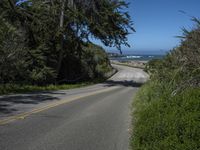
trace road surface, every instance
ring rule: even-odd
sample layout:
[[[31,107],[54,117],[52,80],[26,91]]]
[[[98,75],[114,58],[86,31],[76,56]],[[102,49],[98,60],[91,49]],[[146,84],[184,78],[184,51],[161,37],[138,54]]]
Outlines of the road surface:
[[[129,144],[129,130],[131,118],[130,117],[130,105],[134,96],[134,94],[142,83],[143,83],[148,79],[148,75],[140,69],[138,69],[114,65],[119,71],[105,83],[95,85],[77,89],[48,92],[25,94],[21,94],[2,96],[0,98],[0,150],[128,150]]]

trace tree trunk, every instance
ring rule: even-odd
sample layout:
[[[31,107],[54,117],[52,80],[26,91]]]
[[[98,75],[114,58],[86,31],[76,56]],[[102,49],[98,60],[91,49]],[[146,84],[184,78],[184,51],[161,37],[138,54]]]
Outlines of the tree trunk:
[[[64,13],[66,5],[66,1],[67,2],[67,6],[70,8],[73,8],[74,6],[74,0],[60,0],[61,2],[61,6],[60,21],[60,29],[62,30],[64,26]],[[61,48],[59,54],[59,58],[58,62],[57,71],[58,75],[59,75],[62,64],[63,57],[64,51],[64,36],[62,33],[61,37],[62,35],[61,40],[61,41],[60,45],[61,43]]]
[[[59,75],[62,63],[64,50],[64,36],[62,33],[61,38],[61,42],[60,40],[61,47],[59,53],[59,58],[57,68],[57,74]],[[64,24],[64,12],[65,10],[66,0],[61,0],[61,6],[60,21],[60,25],[59,25],[61,30],[63,30]]]
[[[13,1],[12,0],[8,0],[9,3],[12,9],[15,10],[15,5]]]

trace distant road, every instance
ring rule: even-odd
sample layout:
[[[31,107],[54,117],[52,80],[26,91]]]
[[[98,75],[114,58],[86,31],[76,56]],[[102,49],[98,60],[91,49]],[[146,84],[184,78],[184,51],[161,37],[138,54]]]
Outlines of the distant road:
[[[0,96],[0,150],[128,150],[129,127],[131,119],[129,109],[134,95],[140,85],[148,79],[148,75],[140,69],[138,69],[122,66],[114,65],[119,71],[105,83],[77,89],[27,94],[21,94],[5,96]]]

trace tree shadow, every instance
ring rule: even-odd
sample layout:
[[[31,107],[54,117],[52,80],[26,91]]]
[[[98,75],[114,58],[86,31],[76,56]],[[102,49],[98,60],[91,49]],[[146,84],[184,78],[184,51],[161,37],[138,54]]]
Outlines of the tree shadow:
[[[128,80],[119,81],[109,80],[105,82],[107,84],[105,86],[109,87],[119,85],[119,86],[130,87],[136,87],[136,88],[140,87],[145,83],[141,82],[137,82],[130,80],[132,81],[126,81]]]
[[[0,115],[8,115],[21,110],[18,109],[22,109],[26,104],[35,105],[36,105],[42,102],[57,100],[60,100],[59,96],[67,95],[67,93],[63,91],[43,91],[41,92],[32,92],[24,94],[20,94],[10,95],[0,96]],[[143,85],[143,83],[138,83],[138,82],[123,80],[125,81],[119,81],[109,80],[103,83],[104,88],[105,87],[119,86],[130,87],[139,87]]]
[[[0,114],[9,114],[15,111],[17,111],[17,110],[13,108],[8,108],[11,106],[7,104],[0,104]]]
[[[23,107],[23,104],[30,104],[34,105],[38,104],[42,102],[48,101],[59,100],[58,95],[64,95],[67,93],[61,92],[48,91],[44,91],[42,92],[35,92],[23,94],[10,95],[0,96],[0,115],[5,114],[10,114],[17,111],[22,107]],[[19,105],[20,108],[18,108]]]

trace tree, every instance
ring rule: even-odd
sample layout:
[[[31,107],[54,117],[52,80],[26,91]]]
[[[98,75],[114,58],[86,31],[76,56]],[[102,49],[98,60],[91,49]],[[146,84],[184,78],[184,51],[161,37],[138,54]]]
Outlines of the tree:
[[[43,71],[41,78],[46,78],[44,72],[45,69],[49,70],[50,74],[55,74],[56,78],[52,81],[65,79],[73,70],[68,66],[67,70],[69,73],[66,72],[64,67],[72,61],[76,64],[80,71],[81,70],[78,59],[82,59],[83,52],[83,46],[90,42],[90,38],[93,37],[102,41],[105,45],[117,47],[120,50],[122,44],[128,46],[127,39],[128,32],[134,31],[130,17],[123,9],[128,6],[124,1],[112,0],[39,0],[29,0],[19,3],[19,0],[1,0],[0,11],[4,20],[9,23],[23,34],[24,40],[24,45],[27,49],[27,57],[29,57],[28,62],[32,64],[29,70],[36,75]]]

